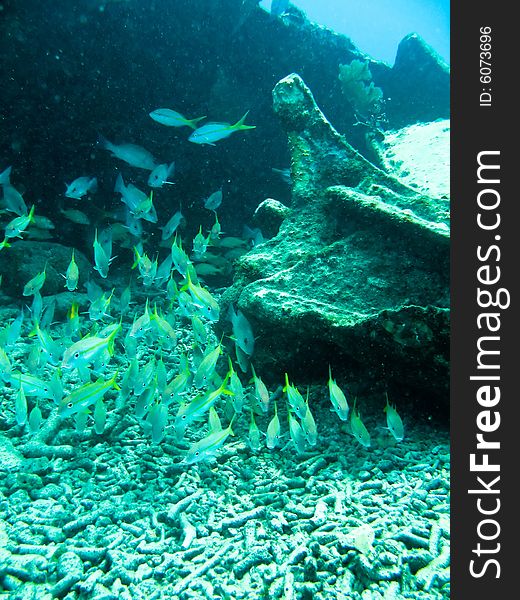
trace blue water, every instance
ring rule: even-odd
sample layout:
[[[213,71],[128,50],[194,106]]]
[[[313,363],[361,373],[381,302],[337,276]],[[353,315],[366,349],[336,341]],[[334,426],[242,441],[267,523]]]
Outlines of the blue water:
[[[404,36],[410,33],[418,33],[448,64],[450,49],[450,0],[363,0],[297,0],[292,3],[305,11],[309,19],[350,37],[362,51],[391,65],[394,61],[398,44]],[[272,0],[262,0],[260,5],[269,10]]]

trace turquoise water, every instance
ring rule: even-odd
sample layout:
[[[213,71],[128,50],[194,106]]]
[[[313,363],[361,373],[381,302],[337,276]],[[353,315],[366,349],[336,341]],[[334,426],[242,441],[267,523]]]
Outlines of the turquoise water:
[[[0,590],[8,598],[201,598],[368,599],[449,597],[449,479],[448,398],[449,104],[448,69],[419,37],[406,38],[396,70],[368,57],[345,38],[315,25],[293,8],[274,17],[251,1],[198,2],[85,1],[56,3],[52,11],[35,3],[1,3],[5,88],[2,96],[0,294]]]

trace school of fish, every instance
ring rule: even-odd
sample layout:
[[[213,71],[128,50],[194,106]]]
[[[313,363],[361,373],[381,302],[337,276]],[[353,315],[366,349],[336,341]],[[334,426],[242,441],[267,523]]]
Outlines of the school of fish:
[[[31,303],[0,330],[0,379],[4,382],[6,408],[21,432],[37,433],[52,413],[63,419],[63,428],[72,425],[79,434],[91,427],[97,436],[109,435],[116,420],[131,417],[155,445],[166,437],[179,448],[179,459],[185,466],[215,460],[239,430],[252,451],[293,446],[299,455],[318,445],[319,434],[310,403],[285,374],[285,383],[271,392],[254,368],[255,337],[252,324],[244,313],[230,304],[226,317],[230,324],[226,340],[216,338],[215,325],[222,320],[218,295],[205,282],[207,278],[230,273],[232,261],[250,248],[249,240],[223,236],[217,214],[224,197],[223,188],[211,192],[203,202],[205,208],[215,214],[215,223],[207,233],[200,227],[188,248],[179,231],[185,220],[181,207],[172,215],[157,213],[153,196],[165,185],[174,185],[175,163],[159,163],[147,149],[131,143],[116,144],[100,136],[97,144],[116,160],[149,172],[147,193],[117,173],[113,189],[124,205],[121,220],[107,227],[93,227],[91,262],[95,277],[81,271],[77,261],[78,249],[71,247],[68,267],[62,271],[63,286],[72,296],[65,320],[56,317],[56,299],[42,294],[52,259],[23,285],[23,294]],[[29,209],[22,195],[11,183],[12,167],[0,172],[3,214],[13,216],[5,222],[1,253],[34,231],[54,228],[48,218],[35,214],[35,203]],[[256,128],[245,124],[248,111],[234,124],[212,121],[201,124],[205,117],[187,118],[171,108],[157,108],[148,114],[160,126],[190,128],[189,142],[211,146],[237,132]],[[332,409],[363,448],[371,448],[371,437],[362,420],[356,399],[351,410],[346,395],[333,378],[329,367],[328,391]],[[97,176],[81,175],[65,184],[64,198],[73,203],[83,202],[100,191]],[[109,285],[115,243],[133,253],[133,261],[125,287]],[[387,432],[398,442],[404,438],[404,423],[386,396]],[[75,224],[91,228],[91,219],[74,206],[60,212]],[[142,234],[144,226],[160,230],[161,250],[147,248]],[[257,244],[264,241],[260,231],[248,231],[245,236]],[[189,330],[189,344],[184,338]]]

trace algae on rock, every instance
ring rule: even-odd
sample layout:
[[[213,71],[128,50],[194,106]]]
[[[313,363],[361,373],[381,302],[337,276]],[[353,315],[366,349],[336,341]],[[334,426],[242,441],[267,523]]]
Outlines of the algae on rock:
[[[225,294],[223,302],[235,302],[253,324],[259,339],[254,362],[277,379],[285,369],[312,378],[325,379],[329,362],[360,389],[397,386],[447,403],[449,310],[449,226],[446,202],[416,191],[371,163],[355,150],[334,129],[317,106],[311,92],[298,75],[292,74],[278,82],[273,91],[274,107],[288,136],[292,159],[292,208],[276,236],[255,248],[239,260],[234,284]]]
[[[375,86],[369,67],[368,63],[355,59],[348,64],[340,64],[338,77],[341,82],[342,89],[347,99],[352,105],[355,111],[365,118],[379,114],[381,107],[381,101],[383,97],[383,92],[381,88]]]
[[[56,294],[65,291],[65,282],[64,275],[70,262],[73,248],[53,242],[24,240],[17,240],[7,252],[0,255],[0,264],[4,278],[2,291],[13,297],[21,296],[24,285],[37,273],[46,269],[46,280],[41,292],[43,296]],[[80,287],[83,288],[84,284],[92,270],[90,263],[82,252],[75,250],[75,259],[81,274]]]

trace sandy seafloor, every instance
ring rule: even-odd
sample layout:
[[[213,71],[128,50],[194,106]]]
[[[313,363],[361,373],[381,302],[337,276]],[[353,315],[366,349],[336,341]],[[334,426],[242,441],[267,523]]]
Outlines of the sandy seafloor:
[[[335,413],[330,412],[326,381],[322,387],[312,387],[310,396],[319,430],[318,446],[299,456],[288,438],[285,411],[279,401],[281,423],[285,436],[279,449],[251,451],[245,442],[250,417],[246,411],[215,462],[190,466],[179,464],[191,440],[204,434],[204,425],[191,428],[183,445],[176,444],[170,423],[163,441],[154,446],[129,405],[120,405],[114,392],[108,401],[109,413],[106,431],[98,436],[89,423],[83,433],[76,433],[72,419],[59,418],[51,401],[40,401],[45,420],[38,434],[31,434],[14,424],[14,409],[4,402],[0,439],[0,579],[4,594],[13,599],[38,598],[152,599],[157,598],[232,598],[337,599],[447,598],[449,594],[449,459],[448,432],[414,420],[414,415],[402,415],[407,437],[397,444],[384,429],[384,413],[365,412],[364,421],[372,435],[372,447],[367,449],[355,442]],[[22,360],[28,349],[22,336],[11,355],[14,362]],[[163,357],[171,375],[176,372],[176,356]],[[179,345],[188,344],[188,331],[179,325]],[[123,366],[127,357],[116,351],[113,366]],[[261,430],[265,431],[269,416],[256,419]],[[142,349],[141,363],[149,352]]]
[[[450,193],[450,120],[440,119],[429,123],[417,123],[396,131],[387,131],[382,145],[382,156],[383,166],[390,171],[406,185],[413,187],[420,192],[428,194],[433,198],[448,198]]]

